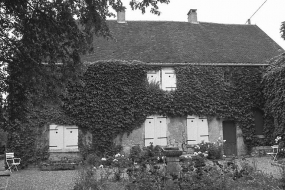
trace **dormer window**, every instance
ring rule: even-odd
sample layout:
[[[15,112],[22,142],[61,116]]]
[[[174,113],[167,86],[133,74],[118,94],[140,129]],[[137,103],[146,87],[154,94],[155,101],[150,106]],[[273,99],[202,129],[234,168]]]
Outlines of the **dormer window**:
[[[160,70],[154,71],[150,71],[147,73],[147,77],[150,84],[151,82],[158,83],[159,83],[159,87],[164,90],[167,91],[175,90],[176,88],[176,76],[175,72],[173,68],[163,68]]]

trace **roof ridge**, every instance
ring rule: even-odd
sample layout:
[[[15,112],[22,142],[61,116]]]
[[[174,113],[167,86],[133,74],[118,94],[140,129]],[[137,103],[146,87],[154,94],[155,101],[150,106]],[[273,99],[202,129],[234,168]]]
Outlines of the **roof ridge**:
[[[190,23],[186,21],[182,21],[166,20],[126,20],[126,23],[131,22],[170,22],[183,23],[187,23],[192,24],[194,23]],[[199,21],[198,24],[200,23],[205,24],[210,24],[225,25],[235,25],[244,26],[242,25],[249,26],[256,26],[256,24],[250,24],[252,25],[246,24],[230,23],[223,23],[207,22],[203,22]],[[112,21],[116,22],[118,20],[109,19],[111,20],[106,20],[108,21]],[[197,23],[194,24],[197,25]]]

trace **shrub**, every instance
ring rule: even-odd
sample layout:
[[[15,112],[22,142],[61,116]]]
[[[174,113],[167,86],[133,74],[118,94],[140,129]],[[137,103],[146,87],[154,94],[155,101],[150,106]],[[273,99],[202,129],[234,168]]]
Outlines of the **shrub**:
[[[214,143],[208,142],[202,142],[194,146],[194,151],[197,153],[202,154],[209,159],[222,159],[223,157],[223,146],[224,140],[220,140],[222,139],[220,138],[215,142]]]

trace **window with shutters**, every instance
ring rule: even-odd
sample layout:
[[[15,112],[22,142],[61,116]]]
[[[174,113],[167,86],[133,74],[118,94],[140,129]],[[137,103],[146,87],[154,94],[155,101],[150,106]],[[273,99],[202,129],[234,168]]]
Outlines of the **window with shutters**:
[[[54,125],[50,125],[49,130],[49,147],[50,151],[78,151],[78,127],[74,126],[68,126]]]
[[[176,90],[176,76],[175,72],[173,68],[162,68],[161,70],[155,71],[149,71],[147,74],[147,76],[149,83],[158,83],[160,88],[166,91]]]
[[[145,146],[149,146],[151,142],[154,145],[166,146],[167,144],[167,130],[166,117],[162,116],[148,116],[145,122]]]
[[[207,118],[203,117],[193,116],[188,116],[187,119],[187,144],[197,144],[203,142],[201,141],[208,142],[209,137],[208,128],[208,123]]]

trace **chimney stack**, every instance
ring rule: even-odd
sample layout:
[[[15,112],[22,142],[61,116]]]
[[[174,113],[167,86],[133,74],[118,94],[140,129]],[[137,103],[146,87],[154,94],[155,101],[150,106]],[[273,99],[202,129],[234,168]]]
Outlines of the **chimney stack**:
[[[190,10],[187,15],[188,15],[188,22],[198,24],[197,15],[197,9],[190,9]]]
[[[121,8],[123,9],[117,11],[117,22],[120,23],[126,23],[125,18],[125,8]]]

